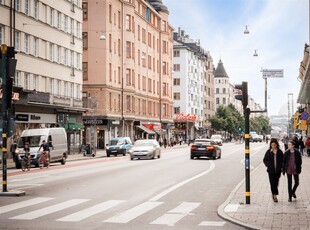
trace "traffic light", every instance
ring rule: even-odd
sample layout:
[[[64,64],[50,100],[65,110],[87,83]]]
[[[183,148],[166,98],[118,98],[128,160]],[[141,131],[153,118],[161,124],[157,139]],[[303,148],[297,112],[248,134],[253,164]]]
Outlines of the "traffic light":
[[[238,93],[235,95],[235,99],[238,100],[242,101],[243,107],[246,108],[248,104],[248,83],[246,82],[242,82],[242,84],[239,84],[235,85],[235,89]]]

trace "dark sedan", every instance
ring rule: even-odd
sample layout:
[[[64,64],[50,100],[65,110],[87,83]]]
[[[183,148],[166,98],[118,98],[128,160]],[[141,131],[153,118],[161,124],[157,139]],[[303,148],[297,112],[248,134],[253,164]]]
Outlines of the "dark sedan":
[[[193,159],[196,157],[196,158],[205,157],[216,159],[217,158],[221,158],[221,148],[212,141],[213,140],[207,139],[196,139],[192,145],[191,146],[191,154],[190,158]]]

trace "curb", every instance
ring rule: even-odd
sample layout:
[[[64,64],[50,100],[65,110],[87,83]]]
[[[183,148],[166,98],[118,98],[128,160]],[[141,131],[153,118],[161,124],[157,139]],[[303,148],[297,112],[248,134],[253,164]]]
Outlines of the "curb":
[[[236,224],[242,227],[253,230],[259,230],[262,228],[259,228],[253,225],[244,223],[244,222],[238,220],[231,217],[224,211],[226,206],[229,204],[241,186],[245,181],[245,179],[244,179],[240,181],[230,193],[228,197],[224,203],[223,203],[218,207],[217,212],[218,216],[222,218],[227,221],[232,222],[230,223]],[[254,169],[252,173],[254,173],[264,164],[262,163],[261,163]],[[245,203],[244,205],[246,205]]]

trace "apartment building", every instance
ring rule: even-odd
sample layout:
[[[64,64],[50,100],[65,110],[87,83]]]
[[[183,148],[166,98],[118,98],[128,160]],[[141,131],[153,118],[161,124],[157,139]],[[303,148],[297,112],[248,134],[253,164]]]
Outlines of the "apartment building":
[[[17,130],[16,135],[18,136],[24,129],[45,127],[62,126],[66,127],[68,134],[68,141],[72,150],[77,149],[81,141],[82,119],[82,9],[80,0],[60,0],[56,1],[42,0],[0,0],[0,43],[10,46],[14,46],[16,51],[17,67],[14,82],[12,115],[16,121]],[[15,21],[10,19],[10,11],[13,12]],[[10,10],[15,8],[15,12]]]
[[[173,48],[174,52],[173,67],[174,74],[173,75],[174,115],[175,127],[174,132],[176,136],[181,136],[185,139],[192,139],[204,135],[208,135],[208,131],[210,127],[208,120],[214,113],[213,84],[213,61],[210,53],[202,48],[199,41],[195,41],[188,36],[185,32],[179,28],[178,32],[174,32],[174,43]]]
[[[231,85],[229,81],[229,77],[227,73],[223,64],[222,60],[220,59],[218,64],[215,70],[214,77],[214,81],[215,93],[214,91],[215,97],[214,95],[215,101],[215,106],[216,110],[220,105],[226,106],[230,104],[231,102]]]
[[[159,0],[131,0],[123,1],[119,0],[99,1],[83,0],[83,98],[85,107],[89,108],[84,115],[84,123],[86,127],[86,138],[92,137],[96,139],[98,148],[104,148],[110,138],[118,136],[128,136],[134,139],[164,136],[168,137],[170,128],[173,122],[172,115],[173,102],[172,97],[172,33],[173,29],[168,21],[169,15],[167,7]]]

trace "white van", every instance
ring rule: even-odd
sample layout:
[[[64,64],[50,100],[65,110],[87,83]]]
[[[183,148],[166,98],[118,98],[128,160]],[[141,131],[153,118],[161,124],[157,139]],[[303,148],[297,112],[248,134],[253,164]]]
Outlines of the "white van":
[[[39,167],[39,159],[41,155],[41,152],[37,152],[44,139],[49,145],[50,153],[50,162],[59,162],[65,165],[68,152],[67,136],[64,128],[43,128],[41,129],[32,129],[24,130],[21,135],[18,141],[17,146],[16,153],[18,156],[18,160],[16,160],[16,168],[20,168],[20,164],[21,160],[24,155],[24,144],[28,141],[31,155],[31,164],[33,164],[37,167]]]

